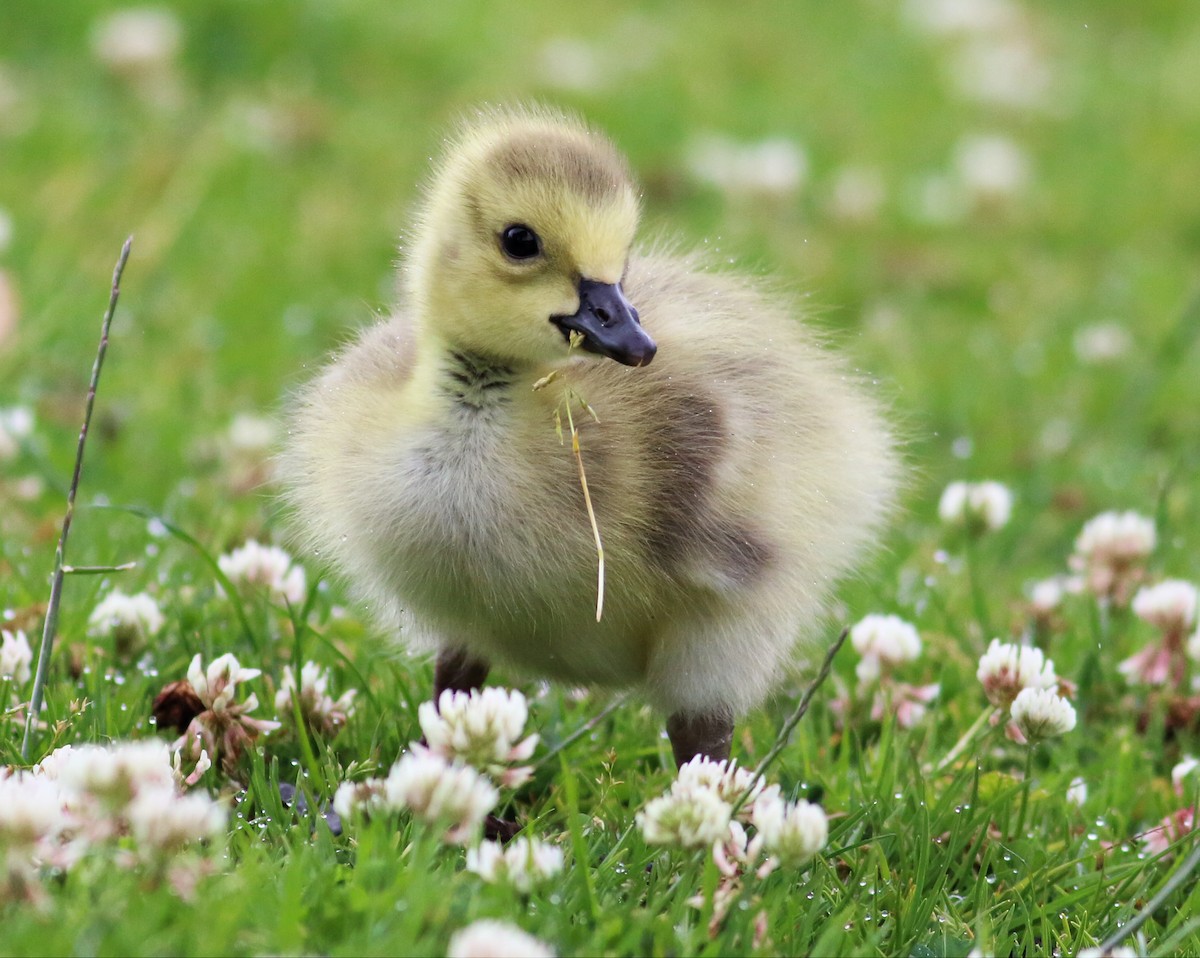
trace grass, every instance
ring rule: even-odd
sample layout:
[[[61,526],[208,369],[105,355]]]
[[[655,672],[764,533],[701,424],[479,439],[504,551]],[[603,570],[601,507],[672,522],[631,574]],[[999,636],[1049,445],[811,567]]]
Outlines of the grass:
[[[17,457],[0,463],[0,605],[10,626],[38,634],[100,315],[120,240],[135,233],[90,439],[68,561],[77,566],[138,561],[133,572],[68,578],[40,746],[151,736],[150,701],[198,652],[208,661],[227,650],[264,673],[254,686],[268,718],[283,665],[314,658],[359,693],[357,713],[337,738],[312,737],[312,760],[288,733],[263,738],[239,788],[208,773],[231,807],[231,832],[189,900],[145,873],[95,858],[49,879],[45,905],[0,904],[5,953],[444,953],[450,933],[484,915],[515,921],[565,954],[750,954],[759,911],[769,916],[763,952],[943,955],[1073,953],[1114,933],[1163,887],[1195,841],[1155,859],[1136,837],[1187,803],[1170,788],[1171,767],[1198,745],[1194,726],[1167,731],[1153,695],[1126,686],[1115,665],[1150,639],[1151,629],[1127,613],[1102,623],[1089,599],[1070,598],[1044,642],[1060,673],[1078,684],[1079,728],[1035,751],[1026,828],[1014,836],[1026,754],[990,728],[946,770],[936,768],[986,705],[973,671],[988,638],[1028,628],[1027,585],[1061,571],[1082,522],[1106,508],[1135,508],[1159,522],[1151,574],[1200,581],[1198,306],[1200,16],[1185,3],[1024,5],[1022,30],[1051,74],[1044,107],[1001,106],[957,93],[951,68],[965,40],[924,36],[891,5],[874,2],[716,5],[520,4],[170,2],[184,33],[171,78],[142,91],[91,56],[88,31],[113,5],[83,0],[44,13],[26,4],[0,4],[0,207],[13,223],[0,268],[20,299],[18,326],[0,342],[0,405],[34,408],[38,425]],[[440,846],[410,821],[375,822],[345,838],[279,803],[280,781],[326,795],[340,779],[385,770],[413,737],[432,671],[371,631],[339,582],[321,582],[304,614],[251,593],[240,607],[218,589],[213,560],[248,538],[281,539],[282,521],[253,464],[234,460],[224,439],[234,415],[273,413],[330,349],[389,303],[395,247],[419,181],[449,119],[473,102],[542,97],[580,110],[614,136],[645,184],[646,231],[711,242],[743,269],[779,277],[892,400],[914,472],[905,507],[876,563],[842,591],[844,621],[892,610],[919,626],[926,650],[904,678],[942,684],[928,715],[911,729],[863,718],[839,729],[827,683],[770,773],[789,795],[821,802],[832,817],[828,848],[805,872],[773,872],[709,935],[710,910],[686,903],[718,880],[709,855],[649,848],[630,823],[673,778],[661,720],[630,699],[540,767],[514,804],[532,832],[568,850],[562,880],[527,898],[463,872],[461,850]],[[803,144],[809,167],[806,186],[783,201],[725,194],[687,175],[688,143],[711,131],[750,141],[776,135]],[[964,135],[998,133],[1018,144],[1031,166],[1028,188],[941,220],[914,211],[926,177],[949,170]],[[1000,479],[1017,494],[1013,521],[966,552],[936,521],[939,491],[955,478]],[[154,647],[130,660],[85,634],[89,611],[112,587],[154,593],[168,620]],[[529,693],[539,759],[606,708],[604,694],[578,699],[511,674],[494,677]],[[1185,882],[1140,928],[1139,953],[1184,954],[1200,951],[1195,882]],[[734,750],[748,766],[765,756],[804,687],[795,679],[739,727]],[[848,164],[875,167],[885,190],[877,216],[855,222],[834,215],[828,197]],[[599,68],[594,88],[563,89],[567,65],[544,66],[546,44],[562,36],[590,43]],[[1111,363],[1082,362],[1076,338],[1108,320],[1127,331],[1130,348]],[[19,764],[22,723],[0,723],[0,762]],[[835,677],[852,687],[855,654],[840,652]],[[1064,798],[1073,778],[1090,786],[1082,808]],[[159,516],[180,534],[152,535],[146,516]],[[32,474],[43,488],[18,498],[18,481]]]

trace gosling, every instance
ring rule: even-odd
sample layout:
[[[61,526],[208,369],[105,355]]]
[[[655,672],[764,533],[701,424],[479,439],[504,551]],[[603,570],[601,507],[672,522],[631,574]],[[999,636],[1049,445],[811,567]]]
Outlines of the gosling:
[[[760,702],[785,672],[796,644],[815,638],[836,582],[860,564],[893,506],[899,473],[898,456],[879,404],[857,378],[805,331],[792,306],[748,281],[708,269],[701,259],[634,247],[640,199],[626,162],[608,140],[576,119],[539,108],[490,111],[465,124],[437,165],[416,219],[402,273],[403,301],[388,319],[365,331],[296,397],[281,467],[298,530],[307,548],[341,572],[382,621],[412,646],[437,651],[434,692],[479,688],[494,662],[573,685],[636,686],[664,714],[676,761],[729,758],[735,718]],[[603,610],[597,621],[598,535],[603,543]]]

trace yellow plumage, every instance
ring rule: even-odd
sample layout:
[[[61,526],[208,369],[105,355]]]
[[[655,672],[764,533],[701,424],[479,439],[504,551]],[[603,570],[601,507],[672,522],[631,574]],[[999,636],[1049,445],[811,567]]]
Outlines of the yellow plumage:
[[[744,280],[709,270],[700,260],[633,248],[638,199],[624,162],[609,142],[574,120],[540,110],[486,113],[452,142],[428,189],[404,272],[405,299],[389,319],[366,331],[298,396],[282,467],[300,533],[310,548],[332,563],[406,641],[464,655],[483,666],[497,661],[571,683],[637,686],[679,725],[717,715],[722,725],[760,700],[782,673],[797,640],[814,634],[836,581],[859,564],[893,505],[899,467],[889,431],[869,390],[806,333],[794,308]],[[604,616],[595,621],[596,551],[572,450],[557,437],[553,420],[567,388],[584,397],[600,418],[574,417],[608,568]],[[567,350],[567,333],[582,322],[598,355]],[[536,391],[533,384],[557,370],[555,382]]]

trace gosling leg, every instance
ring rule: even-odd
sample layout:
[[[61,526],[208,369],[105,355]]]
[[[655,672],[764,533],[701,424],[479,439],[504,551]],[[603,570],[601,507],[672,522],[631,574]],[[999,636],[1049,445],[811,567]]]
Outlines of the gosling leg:
[[[727,761],[730,756],[734,725],[732,713],[726,709],[717,709],[711,712],[699,713],[677,712],[670,716],[666,726],[677,766],[681,766],[697,755],[716,761]]]
[[[490,670],[489,663],[472,656],[463,649],[443,648],[439,653],[435,664],[434,693],[435,704],[440,700],[441,694],[445,690],[470,692],[481,688]],[[484,823],[484,838],[507,843],[522,829],[518,822],[489,814]]]
[[[440,699],[441,693],[447,690],[467,692],[481,688],[490,670],[490,666],[486,661],[473,657],[465,649],[447,647],[440,651],[436,660],[434,682],[434,699],[435,705]]]

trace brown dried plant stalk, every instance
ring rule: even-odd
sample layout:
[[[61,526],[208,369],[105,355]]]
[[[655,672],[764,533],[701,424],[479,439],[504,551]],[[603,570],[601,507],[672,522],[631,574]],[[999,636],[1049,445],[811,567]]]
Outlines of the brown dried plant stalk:
[[[562,415],[565,410],[571,440],[571,446],[578,468],[580,483],[597,553],[597,588],[596,621],[600,622],[602,618],[605,590],[605,560],[602,540],[590,494],[581,449],[578,430],[575,424],[571,407],[576,404],[590,415],[596,423],[600,421],[595,411],[578,392],[569,386],[564,386],[559,404],[554,411],[555,426],[560,443],[565,443],[562,427]],[[560,371],[555,370],[533,384],[533,390],[540,390],[559,379]],[[582,335],[572,331],[569,348],[574,350],[582,341]]]
[[[76,497],[80,481],[84,452],[90,424],[101,370],[107,349],[110,328],[119,296],[120,280],[130,253],[133,237],[129,236],[125,241],[113,273],[109,302],[103,318],[100,340],[92,371],[86,400],[84,418],[78,440],[72,479],[68,491],[66,511],[56,549],[51,589],[21,749],[22,760],[28,763],[38,718],[42,705],[46,681],[55,638],[63,585],[68,568],[65,563],[65,551],[74,512]]]

